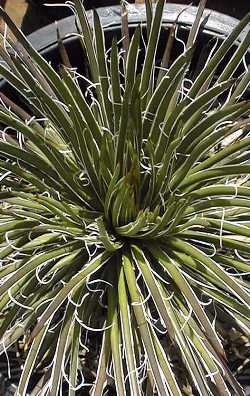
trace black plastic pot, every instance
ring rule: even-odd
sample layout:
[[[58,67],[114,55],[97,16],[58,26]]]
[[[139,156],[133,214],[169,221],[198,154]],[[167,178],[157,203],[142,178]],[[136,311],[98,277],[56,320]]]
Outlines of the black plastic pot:
[[[56,4],[64,4],[67,0],[26,0],[28,4],[28,7],[23,20],[22,25],[22,29],[25,34],[30,34],[32,32],[61,19],[73,15],[69,8],[60,6],[53,6]],[[101,7],[106,7],[119,4],[119,0],[84,0],[84,5],[86,10]],[[48,7],[47,5],[51,5]]]
[[[58,68],[61,63],[61,58],[58,50],[57,37],[57,29],[59,29],[60,34],[69,55],[70,61],[73,67],[78,67],[81,72],[85,72],[85,66],[82,49],[78,39],[76,36],[77,30],[74,15],[61,20],[56,24],[53,23],[29,35],[29,40],[38,51],[41,52],[46,59],[51,62],[54,68]],[[205,10],[205,16],[208,16],[204,27],[197,40],[196,52],[192,66],[193,68],[193,78],[198,70],[202,69],[211,48],[214,44],[213,37],[224,37],[230,33],[237,24],[238,20],[227,15],[222,14],[215,11]],[[185,40],[188,34],[188,30],[194,20],[197,11],[196,7],[189,7],[187,10],[184,5],[174,4],[166,4],[163,17],[163,28],[160,40],[159,50],[158,54],[160,58],[165,48],[168,27],[175,22],[178,16],[178,37]],[[114,35],[121,38],[121,11],[120,6],[112,6],[97,9],[102,23],[105,28],[105,34],[107,46],[111,45],[111,41]],[[128,13],[130,32],[140,23],[145,26],[146,15],[145,5],[133,5],[128,7]],[[0,89],[12,99],[17,100],[16,94],[8,84],[1,82]],[[173,59],[183,51],[183,46],[176,40],[172,53]],[[233,49],[228,54],[224,62],[229,62]],[[88,16],[91,23],[92,20],[92,12],[88,10]],[[244,31],[239,39],[242,40],[246,33]],[[244,70],[240,67],[239,72]],[[185,8],[185,12],[180,13]],[[250,63],[249,56],[247,62]],[[143,62],[143,53],[141,55]]]
[[[65,3],[65,0],[26,0],[29,4],[26,14],[23,21],[22,28],[26,35],[42,27],[62,18],[64,18],[71,15],[71,11],[65,7],[48,7],[43,4],[61,4]],[[240,19],[250,10],[249,0],[232,1],[228,0],[207,0],[207,8],[215,10],[234,17]],[[107,7],[120,4],[120,0],[83,0],[86,9],[91,9],[101,7]],[[190,0],[168,0],[168,3],[176,3],[188,5],[190,4]],[[198,4],[198,0],[194,0],[194,5]],[[134,3],[134,0],[129,0],[128,3]]]

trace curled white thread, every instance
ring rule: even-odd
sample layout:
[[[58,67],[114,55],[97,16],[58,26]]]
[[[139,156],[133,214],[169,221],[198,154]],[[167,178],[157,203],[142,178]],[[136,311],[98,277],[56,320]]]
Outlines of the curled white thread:
[[[8,171],[4,173],[0,176],[0,183],[2,181],[12,173],[11,171]]]
[[[181,329],[179,330],[183,331],[188,322],[192,316],[193,310],[191,306],[189,307],[189,311],[188,315],[185,315],[183,312],[181,313],[185,320],[185,321],[181,327]]]
[[[39,277],[41,276],[39,274],[40,270],[44,267],[43,263],[42,265],[36,268],[36,277],[39,283],[43,285],[49,284],[53,279],[57,271],[56,269],[53,273],[52,272],[48,280],[45,280],[46,276],[46,274],[43,279]]]
[[[113,373],[114,371],[113,367],[113,363],[112,361],[109,367],[107,365],[106,370],[106,372],[107,376],[114,380],[115,382],[115,378]]]
[[[19,302],[12,296],[11,292],[11,288],[9,289],[8,290],[8,294],[10,298],[11,301],[15,304],[22,308],[33,311],[35,309],[31,307],[23,304]]]
[[[202,245],[203,245],[208,248],[212,248],[213,250],[214,251],[210,254],[204,251],[203,253],[208,257],[210,257],[210,258],[215,256],[217,252],[215,245],[213,243],[209,243],[204,241],[198,241],[194,239],[193,240],[194,242],[198,242]]]
[[[213,299],[211,298],[206,302],[199,300],[199,301],[202,306],[209,306],[213,301]]]
[[[228,271],[230,274],[230,276],[235,277],[239,277],[243,276],[250,275],[250,272],[243,272],[233,273],[229,271]]]
[[[66,374],[64,364],[62,364],[62,373],[64,378],[68,384],[70,389],[74,391],[76,391],[80,389],[85,387],[92,386],[92,383],[85,383],[85,379],[81,370],[78,369],[78,370],[80,373],[81,377],[81,381],[78,385],[74,386],[73,386],[68,377]]]
[[[175,293],[173,292],[172,292],[169,297],[163,297],[163,300],[166,301],[171,301],[173,298]]]
[[[145,305],[147,301],[151,298],[151,293],[149,292],[147,296],[143,301],[137,302],[132,302],[131,305],[134,306],[140,306]]]
[[[148,323],[155,328],[156,331],[160,334],[165,335],[167,333],[167,329],[165,328],[164,330],[160,330],[156,323],[160,320],[159,319],[157,320],[151,317],[146,313],[145,312],[145,316]],[[163,324],[160,318],[161,325],[162,324],[164,328],[165,326],[164,322]]]
[[[236,256],[242,261],[245,262],[249,263],[249,258],[247,259],[241,256],[236,248],[234,251]]]
[[[35,310],[35,312],[37,312],[41,306],[52,301],[53,301],[54,298],[49,298],[51,299],[47,299],[43,301],[39,304]],[[57,327],[58,322],[56,325]],[[49,329],[48,331],[50,331]]]
[[[96,292],[103,292],[103,289],[92,289],[88,286],[90,285],[98,283],[97,284],[103,283],[105,285],[109,285],[107,286],[114,287],[112,286],[114,285],[109,282],[105,280],[101,279],[98,279],[90,281],[88,280],[86,283],[87,289],[91,292],[95,293]]]
[[[178,37],[178,28],[174,30],[174,34],[175,38],[176,41],[181,43],[183,47],[183,53],[187,52],[186,51],[186,43]]]
[[[12,247],[15,251],[19,251],[23,249],[17,247],[14,245],[13,244],[9,239],[9,238],[8,234],[12,232],[11,231],[7,231],[6,233],[5,231],[5,239],[8,245],[8,246]]]
[[[164,283],[167,285],[170,285],[170,282],[169,282],[162,277],[155,271],[151,268],[150,267],[150,271],[159,279]],[[166,272],[165,269],[164,271]]]
[[[7,362],[7,366],[8,378],[11,379],[11,375],[10,364],[8,353],[5,345],[5,339],[3,336],[2,340],[3,350],[6,357]]]
[[[101,332],[105,331],[109,329],[114,325],[112,324],[107,326],[103,328],[94,328],[90,326],[85,324],[79,317],[76,311],[75,311],[74,315],[75,319],[84,329],[95,332]]]
[[[244,67],[246,72],[250,71],[249,70],[249,66],[247,65],[246,56],[247,55],[244,55],[242,61]]]
[[[84,295],[81,300],[80,303],[76,303],[75,300],[74,302],[71,295],[73,294],[71,292],[68,296],[68,301],[72,304],[77,308],[81,307],[84,301],[90,294],[91,293],[88,293],[84,294]]]

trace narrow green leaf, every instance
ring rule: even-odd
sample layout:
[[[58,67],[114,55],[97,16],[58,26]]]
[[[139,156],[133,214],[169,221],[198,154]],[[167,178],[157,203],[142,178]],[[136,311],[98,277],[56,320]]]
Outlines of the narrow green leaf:
[[[228,165],[221,168],[215,168],[202,170],[198,172],[188,175],[180,184],[180,188],[183,189],[195,184],[203,181],[206,180],[206,181],[216,179],[223,179],[227,176],[231,176],[230,177],[242,175],[250,173],[250,166],[248,165],[240,165],[232,166]]]
[[[219,48],[209,61],[207,65],[199,75],[195,81],[194,84],[189,93],[190,97],[194,98],[211,77],[215,71],[221,61],[222,61],[229,50],[238,38],[240,34],[250,21],[250,14],[249,12],[233,30],[227,38],[222,43]]]
[[[179,240],[175,238],[171,238],[170,242],[170,246],[179,251],[189,254],[194,258],[199,261],[211,271],[214,275],[220,279],[227,288],[229,292],[233,294],[243,302],[244,304],[249,305],[250,303],[250,294],[242,288],[238,281],[228,274],[220,265],[210,258],[197,248],[193,247],[190,243]],[[195,233],[194,236],[195,239]]]
[[[43,342],[49,327],[49,322],[33,341],[31,346],[30,346],[28,355],[26,359],[18,387],[17,394],[21,396],[23,396],[26,394],[29,381],[33,371],[39,351],[40,348]]]
[[[131,390],[135,396],[141,395],[141,393],[138,378],[134,345],[133,335],[131,327],[131,315],[128,298],[123,268],[121,268],[120,271],[118,283],[118,292],[120,312],[122,332],[125,346],[126,362],[127,360],[129,381],[131,386]]]
[[[218,355],[225,357],[225,353],[220,341],[206,314],[200,304],[200,302],[185,277],[180,271],[174,260],[168,257],[163,251],[158,248],[153,248],[151,250],[158,261],[162,264],[176,284],[181,292],[185,297],[187,302],[192,306],[194,313],[199,321],[201,326],[205,329],[205,332],[209,340],[213,346]]]
[[[105,385],[107,375],[107,371],[110,358],[111,347],[110,342],[110,331],[109,329],[104,332],[102,340],[102,344],[99,359],[98,369],[97,371],[96,380],[93,389],[91,393],[91,396],[102,396],[104,387]]]
[[[110,61],[110,73],[111,79],[112,95],[113,103],[114,121],[115,123],[114,130],[115,134],[118,131],[120,119],[121,109],[121,97],[120,76],[119,66],[118,47],[116,38],[113,38],[112,43]]]
[[[110,332],[110,339],[113,365],[114,369],[115,384],[118,395],[125,396],[126,394],[124,379],[124,375],[121,352],[121,333],[119,324],[118,319],[118,311],[117,313],[118,299],[117,294],[113,287],[108,288],[108,317],[109,323],[111,327]]]
[[[9,289],[18,282],[25,276],[36,269],[40,265],[53,259],[58,258],[67,254],[73,251],[78,248],[81,244],[78,242],[72,242],[62,247],[50,250],[45,253],[41,253],[32,257],[28,261],[0,286],[0,294],[1,296]]]
[[[87,276],[94,273],[104,265],[109,258],[109,255],[104,253],[105,254],[100,254],[85,265],[83,269],[73,276],[69,282],[65,284],[61,291],[57,294],[56,298],[52,301],[48,307],[44,312],[41,317],[38,323],[32,332],[31,339],[33,339],[38,334],[49,319],[67,298],[70,292],[75,288],[79,288],[85,281]]]
[[[156,52],[157,47],[160,34],[161,23],[164,5],[165,1],[163,0],[159,0],[156,5],[155,13],[152,21],[149,39],[147,48],[142,72],[141,87],[141,94],[143,102],[142,108],[145,108],[148,101],[147,98],[147,94],[150,83],[151,77],[152,79],[152,74]]]
[[[63,321],[61,326],[61,330],[58,338],[53,364],[52,372],[50,389],[49,394],[51,396],[57,396],[60,386],[62,379],[62,366],[65,366],[66,362],[66,354],[68,345],[71,341],[70,332],[72,325],[74,322],[74,312],[76,308],[71,302],[68,302]],[[79,295],[79,288],[74,292],[72,297],[76,297],[76,295]],[[37,334],[38,338],[40,333]],[[43,332],[43,329],[40,331]]]
[[[162,377],[160,372],[159,365],[155,348],[153,343],[152,336],[150,329],[145,316],[145,311],[143,307],[140,294],[138,289],[136,285],[136,280],[134,270],[130,258],[127,254],[123,256],[123,266],[127,285],[130,295],[131,300],[133,305],[133,309],[139,329],[139,332],[142,338],[145,350],[146,350],[150,365],[158,391],[163,395],[167,394],[165,382]]]
[[[199,3],[195,19],[190,31],[189,34],[186,46],[189,48],[193,46],[196,40],[196,37],[198,33],[200,24],[201,24],[201,20],[203,15],[204,9],[205,9],[207,0],[200,0]]]

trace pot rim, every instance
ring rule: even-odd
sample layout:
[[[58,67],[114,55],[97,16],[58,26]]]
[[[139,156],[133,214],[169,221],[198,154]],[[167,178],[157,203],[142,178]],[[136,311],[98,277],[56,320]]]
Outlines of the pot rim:
[[[62,40],[67,42],[75,39],[78,34],[75,21],[75,16],[72,15],[35,31],[28,36],[30,43],[40,52],[45,53],[57,45],[58,37],[58,30]],[[203,12],[206,20],[202,31],[206,34],[223,38],[230,34],[234,27],[238,24],[239,20],[228,15],[208,9]],[[169,4],[167,3],[164,8],[163,19],[163,25],[168,26],[174,23],[185,28],[191,27],[196,15],[197,7],[192,6],[188,6],[173,3]],[[111,6],[107,7],[101,7],[96,9],[100,17],[101,22],[105,30],[116,30],[121,28],[121,10],[120,6]],[[144,4],[129,4],[127,8],[128,12],[128,18],[130,27],[134,27],[141,23],[144,25],[146,20],[146,8]],[[93,24],[92,10],[88,10],[87,14],[90,24]],[[247,33],[246,28],[239,37],[239,41],[242,41]]]

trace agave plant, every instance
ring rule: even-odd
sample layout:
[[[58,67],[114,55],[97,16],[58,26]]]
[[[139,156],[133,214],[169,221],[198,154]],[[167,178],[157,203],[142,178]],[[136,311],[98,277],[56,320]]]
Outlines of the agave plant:
[[[22,341],[24,364],[16,395],[27,395],[28,383],[35,373],[40,373],[40,394],[54,396],[62,391],[71,396],[84,389],[97,396],[115,387],[117,395],[182,395],[187,383],[195,394],[212,395],[245,394],[229,369],[223,345],[226,325],[249,336],[250,326],[250,285],[249,281],[250,237],[249,206],[250,188],[248,177],[250,171],[249,154],[250,140],[248,136],[250,103],[242,99],[250,80],[249,69],[236,76],[239,64],[243,62],[250,43],[250,33],[246,34],[218,76],[218,67],[250,21],[250,14],[214,49],[204,68],[192,82],[188,80],[190,67],[205,1],[201,3],[184,52],[166,69],[166,52],[160,67],[156,65],[156,55],[161,28],[164,0],[159,0],[154,8],[147,0],[147,39],[141,26],[136,28],[131,39],[125,34],[123,49],[114,37],[110,52],[105,47],[104,32],[96,11],[91,25],[80,0],[73,1],[81,39],[89,69],[86,94],[81,91],[79,82],[81,78],[75,69],[61,67],[59,74],[39,55],[2,9],[0,14],[17,40],[12,40],[5,35],[1,55],[5,62],[0,64],[0,72],[26,100],[29,110],[23,110],[2,95],[0,120],[3,125],[0,144],[1,190],[0,229],[1,237],[0,302],[1,316],[0,320],[1,354]],[[144,64],[140,65],[139,56],[145,42]],[[221,144],[230,136],[232,143]]]

